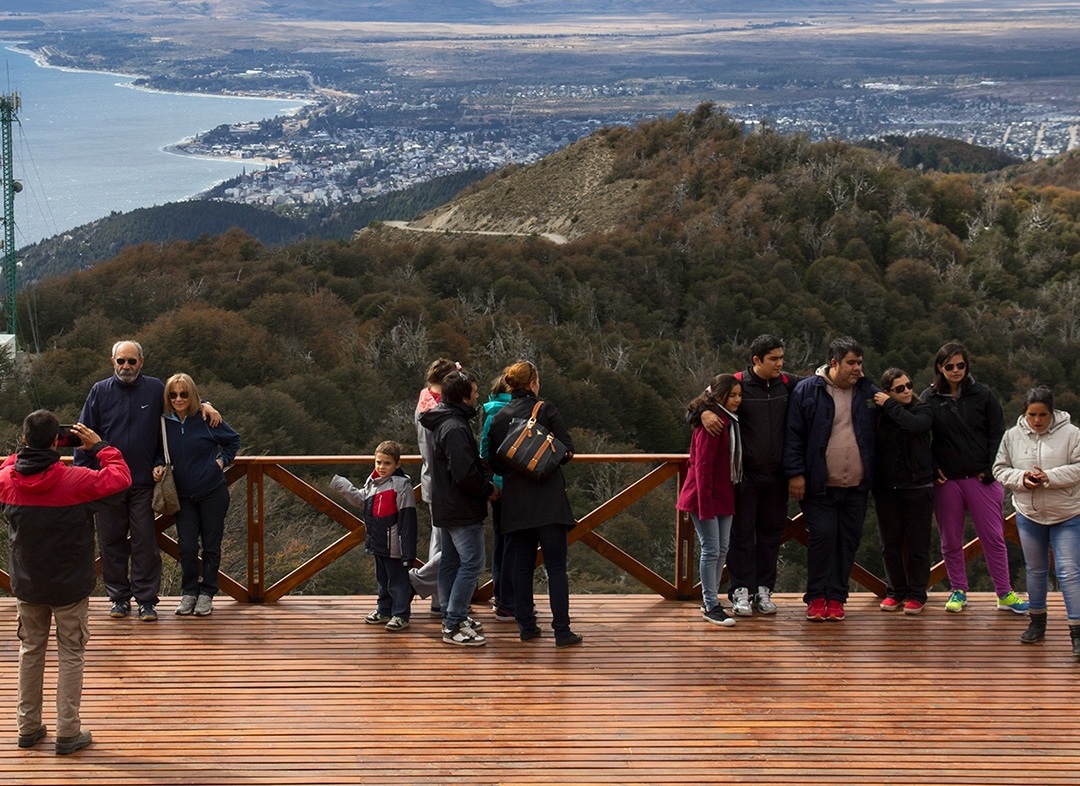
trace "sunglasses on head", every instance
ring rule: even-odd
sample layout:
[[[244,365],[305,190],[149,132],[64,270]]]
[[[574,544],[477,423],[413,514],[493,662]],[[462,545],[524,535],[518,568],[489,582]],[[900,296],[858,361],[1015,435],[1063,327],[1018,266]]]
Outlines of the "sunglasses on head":
[[[964,371],[967,367],[967,362],[959,362],[954,364],[950,363],[944,364],[942,367],[945,371],[950,372],[954,370],[959,370]]]
[[[137,358],[115,358],[114,361],[119,366],[128,365],[135,366],[139,362]]]
[[[895,386],[890,389],[893,393],[899,394],[907,390],[913,390],[913,384],[910,380],[906,383],[900,384]]]

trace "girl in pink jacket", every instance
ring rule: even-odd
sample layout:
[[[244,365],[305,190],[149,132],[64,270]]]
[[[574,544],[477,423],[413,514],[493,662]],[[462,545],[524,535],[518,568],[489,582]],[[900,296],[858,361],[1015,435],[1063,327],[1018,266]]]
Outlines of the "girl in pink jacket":
[[[707,622],[730,627],[737,621],[723,610],[718,597],[720,578],[728,547],[735,504],[735,486],[742,477],[742,453],[737,411],[742,399],[742,386],[733,374],[722,374],[715,377],[705,391],[688,404],[687,410],[694,413],[709,409],[721,418],[723,429],[720,435],[714,436],[699,425],[693,428],[686,477],[677,502],[678,510],[690,513],[700,544],[700,572],[703,600],[703,616]]]

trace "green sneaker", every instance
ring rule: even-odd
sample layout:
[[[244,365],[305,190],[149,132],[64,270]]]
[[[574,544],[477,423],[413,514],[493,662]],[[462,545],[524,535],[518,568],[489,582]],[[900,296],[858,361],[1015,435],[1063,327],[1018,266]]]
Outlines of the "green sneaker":
[[[967,596],[965,591],[959,590],[953,590],[945,606],[946,611],[951,612],[961,612],[967,604]]]
[[[997,609],[1011,611],[1018,614],[1026,614],[1029,609],[1029,603],[1021,598],[1015,591],[1009,591],[1006,595],[997,597]]]

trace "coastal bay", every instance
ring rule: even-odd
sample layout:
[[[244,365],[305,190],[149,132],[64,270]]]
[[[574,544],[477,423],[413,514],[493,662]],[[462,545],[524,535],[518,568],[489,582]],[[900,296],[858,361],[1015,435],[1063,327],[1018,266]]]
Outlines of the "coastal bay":
[[[13,166],[16,179],[24,185],[15,202],[16,247],[22,247],[111,214],[188,198],[248,169],[263,167],[263,163],[183,155],[170,148],[177,143],[222,124],[256,121],[296,111],[304,102],[296,100],[167,93],[133,88],[134,76],[53,68],[36,61],[32,54],[4,42],[4,94],[18,93],[21,104],[13,136]]]

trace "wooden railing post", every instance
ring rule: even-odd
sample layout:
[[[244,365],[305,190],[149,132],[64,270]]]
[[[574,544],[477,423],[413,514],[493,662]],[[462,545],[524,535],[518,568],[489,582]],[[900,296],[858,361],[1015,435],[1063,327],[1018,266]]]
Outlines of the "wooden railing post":
[[[675,510],[675,540],[676,558],[675,563],[676,573],[675,580],[676,596],[680,599],[691,598],[694,594],[694,572],[695,536],[693,523],[689,513],[678,510],[676,505]],[[687,461],[681,461],[679,467],[675,495],[676,501],[686,479]]]
[[[264,486],[264,474],[261,464],[253,463],[248,466],[247,481],[248,539],[248,564],[247,568],[248,578],[247,584],[249,602],[262,602],[264,598],[265,509]]]

